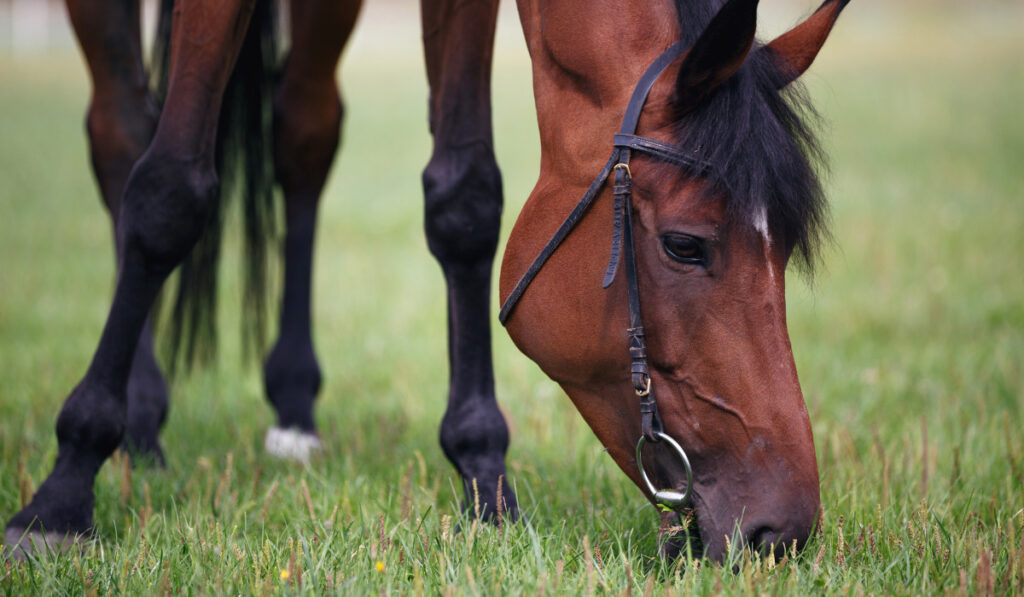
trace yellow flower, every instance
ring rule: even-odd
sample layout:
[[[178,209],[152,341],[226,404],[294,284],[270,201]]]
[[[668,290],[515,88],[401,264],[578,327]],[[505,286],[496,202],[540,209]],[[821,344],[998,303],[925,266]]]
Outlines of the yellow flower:
[[[280,579],[283,581],[287,581],[290,577],[291,576],[290,572],[286,569],[282,569],[281,571],[280,569]]]
[[[375,569],[379,572],[384,572],[385,569],[385,565],[383,561],[377,561],[375,564]]]

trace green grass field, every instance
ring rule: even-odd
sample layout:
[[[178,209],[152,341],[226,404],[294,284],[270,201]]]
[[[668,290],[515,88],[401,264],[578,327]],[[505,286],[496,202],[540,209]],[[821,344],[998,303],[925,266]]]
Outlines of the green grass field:
[[[734,552],[728,566],[657,558],[657,514],[611,461],[561,392],[497,330],[495,344],[499,396],[512,428],[509,471],[530,522],[496,529],[458,520],[458,480],[436,443],[447,387],[443,282],[423,240],[419,174],[429,155],[425,84],[414,19],[390,21],[396,45],[378,40],[388,11],[370,13],[341,73],[350,109],[344,140],[359,151],[342,152],[323,204],[315,284],[315,337],[326,379],[317,413],[327,455],[306,469],[265,457],[262,436],[274,419],[262,396],[259,372],[238,357],[237,267],[226,261],[220,365],[176,383],[164,441],[169,467],[132,469],[116,458],[103,467],[96,484],[98,538],[80,554],[0,564],[0,594],[266,594],[271,593],[521,594],[721,594],[1024,594],[1024,116],[1024,10],[1012,3],[958,7],[853,1],[806,81],[827,124],[822,137],[833,159],[829,185],[836,239],[814,284],[790,276],[789,317],[792,342],[814,429],[822,483],[823,527],[800,557],[776,562]],[[46,475],[57,451],[53,429],[57,410],[88,364],[109,304],[113,275],[111,234],[89,170],[82,120],[89,89],[80,59],[71,52],[17,59],[0,54],[0,521],[14,514]],[[503,25],[495,75],[496,140],[506,186],[506,232],[537,175],[538,154],[527,58],[514,21]]]

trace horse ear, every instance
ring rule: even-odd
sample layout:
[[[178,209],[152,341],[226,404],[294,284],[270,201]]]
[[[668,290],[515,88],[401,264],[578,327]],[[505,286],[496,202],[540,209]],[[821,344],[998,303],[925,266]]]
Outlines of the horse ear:
[[[718,12],[686,55],[678,73],[674,103],[681,112],[688,112],[708,98],[716,88],[730,77],[742,66],[753,43],[756,27],[756,11],[758,0],[729,0]]]
[[[778,87],[783,88],[804,73],[810,66],[823,45],[840,13],[850,0],[826,0],[813,15],[791,30],[780,36],[759,51],[769,53],[780,68],[781,78]]]

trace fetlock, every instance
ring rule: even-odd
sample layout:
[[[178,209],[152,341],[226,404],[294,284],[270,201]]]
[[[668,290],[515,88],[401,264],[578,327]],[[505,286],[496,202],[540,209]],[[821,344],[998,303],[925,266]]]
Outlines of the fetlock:
[[[293,428],[310,433],[316,433],[313,417],[313,404],[322,384],[321,371],[315,355],[309,342],[292,342],[282,338],[275,346],[264,365],[264,383],[267,396],[277,415],[279,427],[283,429]]]

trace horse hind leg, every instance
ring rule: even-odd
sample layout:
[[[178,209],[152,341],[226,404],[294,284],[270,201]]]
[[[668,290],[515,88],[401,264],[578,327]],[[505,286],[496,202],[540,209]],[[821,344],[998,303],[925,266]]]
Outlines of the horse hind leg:
[[[152,138],[160,114],[150,92],[141,52],[139,2],[102,3],[95,0],[68,0],[67,5],[70,18],[89,68],[93,91],[86,120],[92,164],[102,198],[112,220],[119,265],[124,252],[116,241],[122,194],[131,169]],[[154,356],[151,326],[147,321],[135,352],[127,389],[127,418],[124,444],[134,455],[152,459],[161,464],[165,461],[157,439],[168,409],[168,386]]]
[[[292,45],[274,100],[274,157],[276,174],[285,196],[286,236],[284,250],[284,282],[279,336],[264,365],[264,383],[268,399],[276,413],[277,425],[268,431],[265,442],[268,452],[277,456],[306,462],[321,447],[313,418],[313,406],[321,384],[321,373],[313,345],[311,331],[311,292],[313,247],[319,199],[339,143],[343,106],[335,76],[340,55],[351,32],[361,5],[360,0],[317,0],[290,3]]]
[[[463,479],[466,511],[492,521],[499,515],[511,520],[518,516],[517,500],[506,479],[505,456],[509,440],[508,427],[495,399],[490,328],[490,291],[493,263],[498,240],[502,204],[501,177],[493,152],[490,106],[490,69],[498,1],[468,3],[455,0],[422,1],[423,35],[430,89],[430,124],[434,139],[433,154],[422,176],[425,195],[425,226],[429,248],[441,265],[448,290],[448,315],[450,382],[447,410],[442,421],[440,436],[442,448]]]
[[[7,522],[4,541],[17,557],[42,542],[52,545],[54,541],[73,540],[90,534],[93,526],[94,482],[98,469],[123,439],[127,407],[127,384],[135,349],[152,304],[167,276],[194,246],[214,204],[218,187],[214,161],[216,123],[224,89],[243,40],[254,0],[239,0],[205,3],[179,0],[171,42],[172,64],[167,100],[153,139],[126,181],[118,229],[123,258],[111,308],[96,351],[84,377],[68,397],[57,419],[58,454],[53,468],[28,505]]]

